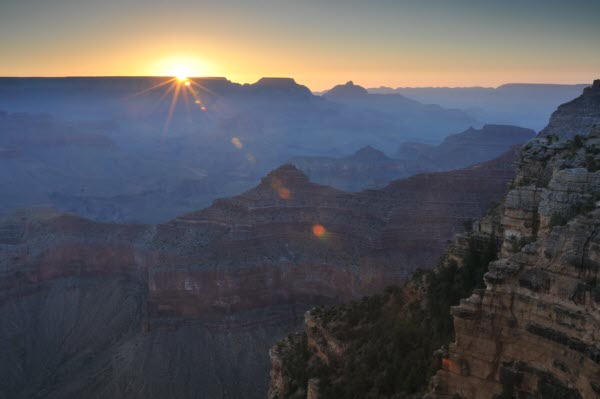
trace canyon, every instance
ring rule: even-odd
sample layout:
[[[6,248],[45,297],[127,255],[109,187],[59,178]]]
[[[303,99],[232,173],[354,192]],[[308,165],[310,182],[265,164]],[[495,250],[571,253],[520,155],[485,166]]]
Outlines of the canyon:
[[[598,96],[600,92],[600,80],[596,80],[579,98],[562,106],[553,114],[547,127],[519,151],[517,173],[504,199],[493,207],[468,230],[455,236],[435,270],[415,272],[406,283],[379,294],[341,305],[315,308],[306,313],[303,332],[291,334],[271,349],[271,382],[268,397],[272,399],[295,398],[374,397],[405,398],[594,398],[600,396],[599,348],[597,333],[599,324],[597,277],[600,250],[597,232],[600,221],[600,124]]]
[[[597,131],[590,127],[583,136],[542,135],[519,150],[516,146],[492,160],[451,171],[425,173],[392,181],[384,187],[351,193],[316,183],[294,165],[284,164],[264,176],[256,186],[239,195],[215,200],[211,206],[156,224],[104,222],[40,206],[5,214],[0,223],[0,317],[6,321],[0,327],[0,398],[193,398],[326,397],[340,388],[367,389],[356,373],[366,366],[373,377],[380,367],[393,364],[393,370],[413,370],[402,380],[390,373],[376,381],[383,393],[397,389],[408,395],[420,394],[433,371],[431,395],[477,395],[511,389],[536,394],[542,369],[522,353],[519,339],[512,348],[487,325],[467,325],[490,317],[469,317],[474,313],[493,312],[476,302],[512,290],[515,279],[507,276],[537,266],[538,252],[551,247],[542,240],[551,239],[567,246],[583,237],[595,220],[583,217],[593,208],[597,184]],[[593,239],[576,244],[585,249],[586,278],[564,268],[558,254],[556,267],[569,273],[569,286],[579,293],[576,306],[561,298],[562,314],[574,327],[554,325],[540,313],[534,321],[518,322],[523,341],[532,333],[549,341],[544,350],[549,353],[559,341],[576,353],[594,353],[594,339],[583,321],[570,313],[587,315],[595,305],[587,299],[596,292],[587,270],[595,266]],[[40,145],[114,151],[114,135],[94,133],[98,125],[85,126],[89,140],[73,140],[60,121]],[[553,372],[550,385],[587,394],[594,390],[594,366],[585,360],[581,378]],[[497,356],[472,358],[462,346],[472,328],[479,329],[473,344],[483,351],[495,345]],[[288,100],[293,81],[264,80],[259,91],[277,92]],[[523,292],[551,273],[551,269],[526,275]],[[477,294],[453,309],[456,329],[451,328],[450,307],[475,289]],[[518,376],[509,386],[499,372],[506,369]],[[583,93],[585,104],[597,92],[599,81]],[[471,370],[488,370],[485,387]],[[272,349],[273,343],[302,328],[303,318],[307,327]],[[358,348],[360,362],[343,360]],[[456,343],[433,354],[456,333]],[[390,331],[403,337],[389,347]],[[334,366],[347,363],[349,372],[340,373]],[[333,383],[324,389],[319,371]],[[382,345],[387,348],[382,359],[374,355]],[[553,301],[552,279],[545,295]],[[553,116],[549,125],[565,118],[559,113]],[[269,352],[273,369],[269,387]],[[20,116],[4,115],[10,124]],[[28,143],[36,146],[36,135],[30,135]],[[110,124],[99,127],[104,133],[112,128]],[[520,129],[515,136],[531,134]],[[515,176],[514,161],[521,167]],[[488,270],[489,260],[499,258]],[[414,365],[397,359],[415,360]]]
[[[255,186],[263,176],[295,156],[343,156],[368,145],[397,147],[404,140],[435,142],[455,131],[461,131],[478,122],[461,111],[428,106],[412,100],[377,113],[361,107],[350,109],[345,105],[312,94],[309,89],[290,78],[262,78],[251,84],[238,84],[223,78],[193,78],[189,86],[165,77],[74,77],[70,78],[0,78],[0,204],[0,213],[35,206],[45,206],[104,222],[135,223],[164,223],[182,214],[209,206],[214,199],[234,196]],[[175,97],[176,88],[181,89],[181,95]]]
[[[303,313],[318,304],[334,304],[381,291],[388,284],[405,280],[415,269],[433,267],[451,236],[463,230],[464,222],[480,217],[492,202],[504,196],[507,182],[513,177],[514,150],[495,160],[456,171],[418,175],[391,183],[383,189],[349,193],[311,182],[306,175],[291,165],[283,165],[263,178],[259,185],[239,196],[215,201],[212,206],[159,225],[103,223],[45,208],[17,212],[3,218],[0,227],[0,316],[11,321],[0,326],[0,371],[5,377],[0,387],[0,397],[88,398],[232,397],[265,397],[268,384],[268,348],[287,333],[300,327]]]

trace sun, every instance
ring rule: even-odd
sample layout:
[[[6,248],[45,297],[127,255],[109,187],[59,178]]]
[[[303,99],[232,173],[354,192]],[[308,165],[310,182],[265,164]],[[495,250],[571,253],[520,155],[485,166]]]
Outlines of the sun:
[[[165,98],[170,98],[168,112],[163,131],[167,132],[179,101],[183,101],[188,111],[194,109],[204,112],[209,112],[209,107],[205,106],[204,97],[215,93],[202,84],[202,79],[198,77],[206,73],[207,70],[199,60],[194,58],[180,58],[174,59],[165,59],[156,64],[152,76],[162,76],[166,79],[133,95],[138,96],[154,90],[162,90],[161,102]],[[190,108],[190,101],[196,106]]]
[[[172,76],[176,78],[180,83],[185,83],[189,81],[189,77],[191,73],[191,69],[187,66],[182,64],[183,65],[178,65],[172,68],[171,75]]]
[[[188,75],[189,77],[189,73],[186,72],[186,68],[182,67],[180,67],[173,71],[172,77],[173,76],[181,83],[183,83],[189,80]]]
[[[191,81],[192,78],[197,78],[205,76],[210,76],[216,73],[216,66],[209,61],[196,55],[188,54],[173,54],[154,59],[156,60],[148,64],[147,74],[153,76],[159,76],[170,77],[176,82],[183,84],[187,81]]]

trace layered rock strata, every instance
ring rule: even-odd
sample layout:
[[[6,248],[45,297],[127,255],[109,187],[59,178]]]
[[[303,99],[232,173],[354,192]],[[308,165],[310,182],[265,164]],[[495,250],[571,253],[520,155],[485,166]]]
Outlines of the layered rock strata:
[[[418,176],[394,183],[384,189],[352,194],[312,183],[294,167],[285,165],[265,177],[259,186],[239,196],[216,201],[213,206],[158,226],[97,223],[72,215],[45,210],[17,213],[0,223],[0,317],[9,321],[0,327],[0,373],[5,376],[0,384],[0,398],[42,397],[59,398],[264,397],[268,383],[268,348],[286,333],[299,327],[303,313],[312,306],[349,300],[378,291],[393,281],[402,281],[415,267],[426,267],[441,254],[445,241],[463,229],[463,221],[478,217],[492,201],[501,198],[512,175],[511,164],[514,159],[509,153],[506,158],[465,170]]]
[[[600,212],[598,208],[600,197],[600,127],[591,126],[587,135],[559,140],[542,136],[524,147],[516,179],[504,202],[504,213],[501,221],[504,237],[500,259],[490,264],[490,270],[485,276],[486,289],[477,291],[452,309],[457,340],[450,347],[442,369],[432,381],[433,397],[492,398],[496,395],[504,397],[531,397],[592,398],[600,396],[600,341],[597,335],[600,325],[597,277],[600,261]]]

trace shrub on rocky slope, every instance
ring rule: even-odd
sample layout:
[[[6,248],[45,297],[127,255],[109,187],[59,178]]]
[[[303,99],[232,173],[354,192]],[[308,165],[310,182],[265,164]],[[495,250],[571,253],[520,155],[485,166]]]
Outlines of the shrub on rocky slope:
[[[291,335],[272,349],[271,356],[275,368],[269,398],[304,398],[310,390],[319,392],[319,398],[397,398],[416,397],[426,389],[429,379],[440,367],[441,358],[432,356],[440,347],[449,344],[454,336],[450,308],[482,285],[488,263],[496,257],[499,241],[492,235],[483,243],[471,234],[466,235],[460,251],[458,241],[450,252],[462,252],[459,262],[447,256],[443,265],[434,271],[422,271],[415,273],[410,281],[402,287],[389,287],[381,294],[333,307],[318,307],[305,314],[306,332]]]

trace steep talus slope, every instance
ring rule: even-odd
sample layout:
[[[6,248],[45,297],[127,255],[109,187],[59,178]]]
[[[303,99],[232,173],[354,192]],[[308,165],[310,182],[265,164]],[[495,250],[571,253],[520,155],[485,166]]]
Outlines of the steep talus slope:
[[[0,398],[49,397],[58,389],[66,396],[66,386],[76,372],[87,366],[119,340],[138,332],[143,309],[145,267],[134,244],[143,240],[144,228],[140,226],[120,226],[96,223],[78,217],[45,210],[33,212],[20,212],[2,221],[0,231],[0,317],[3,321],[0,326],[0,372],[3,376],[0,385]]]
[[[402,282],[415,267],[430,267],[430,260],[439,257],[443,242],[462,229],[463,222],[480,216],[490,203],[501,198],[514,172],[509,168],[514,159],[508,154],[506,159],[459,171],[424,175],[397,182],[384,189],[351,194],[316,184],[294,167],[286,164],[266,176],[257,187],[237,197],[215,201],[214,205],[158,226],[98,223],[72,215],[46,211],[19,213],[0,222],[0,313],[5,321],[0,330],[1,372],[8,377],[0,385],[0,398],[92,398],[231,397],[264,397],[268,383],[268,348],[277,340],[299,327],[303,313],[314,305],[335,303],[377,292],[391,282]],[[438,232],[430,236],[418,229],[419,212]]]
[[[95,375],[89,367],[110,351],[114,344],[138,333],[143,310],[144,286],[138,281],[125,276],[114,275],[99,277],[59,277],[36,286],[35,292],[21,293],[20,297],[5,298],[0,306],[0,316],[3,321],[0,326],[0,371],[3,377],[0,383],[0,399],[20,398],[71,397],[101,397],[90,395],[79,396],[76,391],[70,392],[77,377],[91,385],[96,384]]]
[[[155,227],[96,223],[76,216],[43,210],[32,212],[21,212],[2,221],[0,231],[0,315],[4,321],[0,327],[0,371],[4,377],[0,383],[0,398],[88,398],[241,397],[251,391],[250,397],[260,397],[267,384],[267,350],[275,338],[296,327],[297,319],[292,308],[271,303],[272,307],[251,312],[231,312],[226,316],[207,313],[204,320],[197,319],[187,323],[169,324],[168,328],[149,329],[153,315],[148,309],[152,305],[148,298],[148,271],[156,267],[162,258],[152,242],[157,233]],[[214,278],[206,285],[219,284]]]
[[[270,398],[421,398],[427,389],[429,377],[438,370],[431,380],[429,398],[600,398],[600,353],[597,275],[600,264],[600,210],[600,125],[585,127],[586,134],[561,139],[555,135],[542,136],[525,145],[520,153],[517,174],[504,200],[481,220],[473,224],[471,232],[458,235],[447,251],[439,267],[432,272],[416,273],[403,287],[388,289],[385,293],[341,306],[315,309],[305,314],[305,332],[289,336],[270,351],[272,363]],[[578,115],[584,119],[598,110],[586,108]],[[589,104],[585,98],[576,101],[581,104]],[[591,95],[587,89],[582,98]]]

